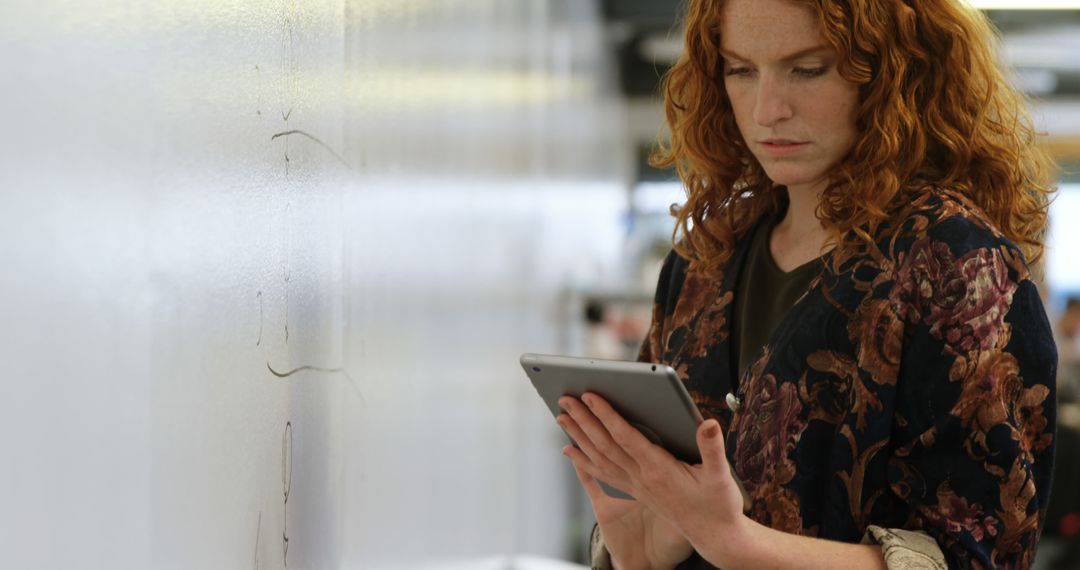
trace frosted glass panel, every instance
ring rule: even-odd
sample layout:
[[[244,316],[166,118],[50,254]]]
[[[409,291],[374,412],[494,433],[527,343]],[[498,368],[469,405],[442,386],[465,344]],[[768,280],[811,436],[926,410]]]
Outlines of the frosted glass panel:
[[[6,453],[0,481],[0,566],[15,568],[455,568],[532,567],[570,556],[583,530],[568,523],[580,499],[560,450],[562,437],[515,364],[519,352],[562,350],[564,290],[612,274],[625,231],[618,109],[606,74],[596,6],[592,2],[449,0],[71,2],[12,0],[0,22],[0,102],[6,113],[0,145],[0,347],[5,395],[0,406]]]
[[[1080,242],[1080,228],[1074,223],[1080,210],[1080,184],[1061,184],[1050,208],[1050,229],[1048,242],[1046,270],[1048,283],[1055,294],[1075,296],[1080,293],[1080,266],[1076,265],[1074,246]]]

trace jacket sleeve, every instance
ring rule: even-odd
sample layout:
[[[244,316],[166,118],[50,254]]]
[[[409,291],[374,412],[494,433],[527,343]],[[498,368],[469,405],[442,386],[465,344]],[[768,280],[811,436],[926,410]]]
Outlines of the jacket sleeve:
[[[677,253],[673,249],[666,257],[662,265],[654,297],[650,327],[639,351],[638,361],[658,363],[662,360],[665,323],[677,297],[681,279],[678,279],[681,272],[675,268],[680,259]]]
[[[1020,254],[1009,244],[961,249],[925,238],[899,257],[897,276],[889,298],[904,322],[904,346],[896,385],[893,442],[888,468],[890,489],[910,507],[906,529],[925,532],[939,543],[950,568],[1028,568],[1032,563],[1047,504],[1054,444],[1056,351],[1041,299]]]
[[[590,570],[614,570],[611,560],[610,554],[607,550],[605,545],[598,525],[594,524],[591,532],[589,549],[590,555]]]
[[[868,528],[863,544],[876,544],[880,546],[888,570],[949,570],[939,544],[927,533],[923,531],[911,531],[903,529],[887,529],[872,525]]]

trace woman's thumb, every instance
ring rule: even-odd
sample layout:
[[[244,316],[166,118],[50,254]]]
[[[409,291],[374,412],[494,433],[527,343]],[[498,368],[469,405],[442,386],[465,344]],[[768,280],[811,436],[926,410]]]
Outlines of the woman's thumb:
[[[717,467],[726,465],[724,439],[721,427],[718,421],[714,419],[709,419],[700,424],[697,431],[697,436],[699,451],[701,455],[703,465],[710,467]]]

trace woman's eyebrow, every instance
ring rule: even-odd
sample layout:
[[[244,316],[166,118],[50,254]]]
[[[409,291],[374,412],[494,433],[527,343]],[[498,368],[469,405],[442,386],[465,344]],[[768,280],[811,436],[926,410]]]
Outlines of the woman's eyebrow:
[[[820,44],[809,48],[801,49],[797,51],[779,58],[780,62],[785,63],[793,61],[806,56],[816,54],[822,52],[832,51],[832,46],[825,44]],[[720,48],[718,52],[726,59],[741,61],[751,61],[750,58],[737,54],[730,50]]]

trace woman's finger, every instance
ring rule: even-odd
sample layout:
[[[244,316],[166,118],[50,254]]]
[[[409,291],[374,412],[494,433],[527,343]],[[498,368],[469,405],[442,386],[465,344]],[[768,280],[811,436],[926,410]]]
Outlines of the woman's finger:
[[[580,429],[584,438],[588,440],[591,446],[589,450],[585,450],[593,461],[602,467],[608,462],[629,475],[637,471],[637,465],[633,458],[614,440],[606,427],[588,407],[579,400],[571,397],[563,397],[559,402],[561,406]],[[581,446],[582,442],[575,438]]]
[[[577,448],[572,451],[582,455],[581,463],[596,477],[613,484],[624,483],[628,482],[627,472],[615,463],[608,459],[606,455],[598,450],[592,441],[575,420],[572,416],[564,413],[559,415],[556,419],[558,423],[575,443]]]
[[[673,456],[661,447],[648,440],[641,432],[618,413],[606,400],[596,394],[588,393],[582,396],[582,400],[591,412],[598,420],[615,445],[625,454],[630,457],[639,457],[644,459],[648,462],[662,462],[675,460]]]
[[[697,431],[697,441],[703,467],[709,471],[727,469],[726,453],[722,430],[719,422],[714,419],[708,419],[699,425]]]
[[[730,476],[733,483],[738,489],[742,498],[744,509],[751,504],[748,494],[734,471],[727,460],[724,436],[721,426],[714,418],[705,421],[698,427],[697,436],[698,447],[702,458],[702,468],[706,476]]]
[[[588,463],[588,458],[579,450],[571,446],[566,446],[563,451],[570,459],[578,479],[593,504],[607,496],[597,482],[596,478],[589,474],[584,465]]]

